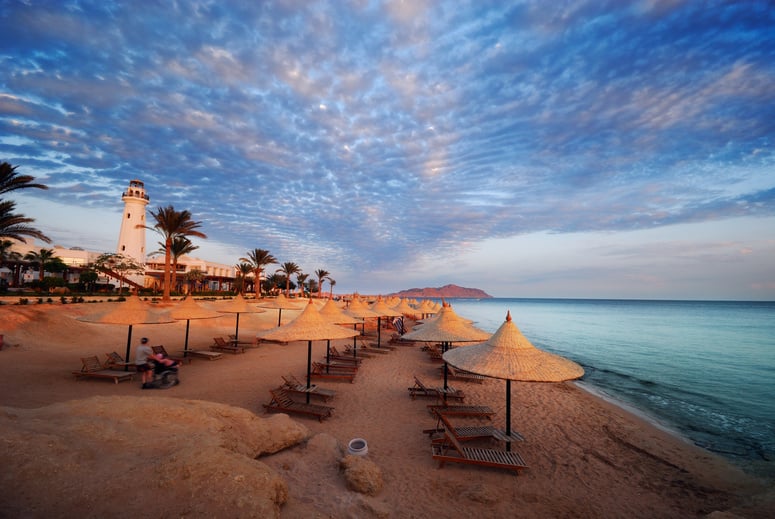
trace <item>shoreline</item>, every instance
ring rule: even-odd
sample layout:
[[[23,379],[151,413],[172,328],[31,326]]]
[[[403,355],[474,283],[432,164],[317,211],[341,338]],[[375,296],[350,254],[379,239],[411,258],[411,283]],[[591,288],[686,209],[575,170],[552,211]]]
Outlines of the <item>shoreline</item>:
[[[449,464],[440,470],[431,458],[427,436],[418,432],[434,423],[421,399],[411,400],[406,393],[414,373],[433,386],[440,382],[436,365],[417,346],[399,346],[395,352],[365,361],[354,384],[315,382],[336,390],[334,417],[322,422],[294,417],[314,434],[331,436],[344,446],[350,438],[368,438],[370,459],[382,469],[385,485],[379,496],[355,498],[362,517],[379,517],[387,510],[402,510],[402,515],[464,517],[483,512],[504,515],[518,508],[528,517],[564,516],[623,516],[702,517],[716,510],[729,510],[743,517],[766,517],[772,497],[766,495],[765,480],[748,475],[724,458],[702,448],[578,384],[513,384],[513,424],[527,440],[515,446],[530,466],[518,476],[490,469]],[[5,342],[21,345],[0,351],[0,417],[16,409],[40,410],[50,405],[102,395],[107,397],[217,402],[246,409],[265,419],[262,404],[268,402],[268,390],[277,386],[283,373],[303,374],[308,344],[300,342],[285,345],[264,343],[240,356],[230,356],[218,361],[195,360],[181,369],[182,384],[168,391],[144,393],[137,382],[74,381],[71,374],[80,356],[120,349],[126,344],[126,327],[82,323],[74,318],[98,310],[94,304],[82,305],[0,306]],[[355,495],[334,479],[321,488],[309,484],[311,474],[300,469],[310,458],[305,449],[296,447],[262,460],[288,481],[290,498],[281,511],[281,517],[340,512],[347,515]],[[504,401],[502,381],[488,380],[481,384],[454,384],[465,391],[467,404],[488,404],[497,412],[493,424],[503,426]],[[234,317],[192,321],[190,348],[207,349],[213,336],[233,333]],[[136,327],[134,337],[150,336],[153,342],[166,344],[171,354],[182,348],[184,323]],[[276,326],[277,311],[243,315],[240,321],[240,337]],[[313,343],[314,360],[325,353],[325,340]],[[299,314],[296,309],[282,312],[284,324]],[[110,486],[129,484],[118,473]],[[331,341],[338,349],[353,341]],[[216,309],[216,301],[205,305]]]
[[[665,423],[658,418],[647,411],[609,394],[589,383],[579,380],[572,382],[581,389],[589,393],[602,401],[615,407],[622,411],[630,414],[635,418],[685,443],[709,452],[713,452],[698,445],[690,438],[669,424]]]

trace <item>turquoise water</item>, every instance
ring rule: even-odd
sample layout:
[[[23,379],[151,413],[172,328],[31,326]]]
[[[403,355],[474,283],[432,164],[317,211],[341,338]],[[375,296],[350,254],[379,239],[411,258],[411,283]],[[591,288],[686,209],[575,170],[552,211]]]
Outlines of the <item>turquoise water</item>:
[[[685,301],[516,299],[449,299],[456,314],[474,320],[478,327],[492,333],[502,324],[508,311],[524,335],[537,347],[573,359],[585,368],[584,383],[605,395],[633,406],[656,421],[680,433],[698,445],[734,460],[765,462],[775,461],[775,302],[707,302]]]

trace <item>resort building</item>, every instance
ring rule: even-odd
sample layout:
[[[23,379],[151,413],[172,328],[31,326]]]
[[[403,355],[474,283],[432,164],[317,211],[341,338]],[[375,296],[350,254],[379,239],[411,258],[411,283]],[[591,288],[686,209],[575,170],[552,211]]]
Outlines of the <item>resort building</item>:
[[[146,239],[147,227],[146,212],[150,199],[141,180],[132,179],[121,197],[124,206],[116,253],[131,258],[146,269],[143,274],[122,276],[118,274],[100,276],[98,283],[161,290],[164,276],[164,254],[156,251],[149,254],[146,250]],[[237,273],[234,266],[211,262],[190,256],[182,256],[177,259],[175,291],[187,293],[192,290],[201,291],[231,290]],[[66,283],[78,283],[81,273],[107,251],[89,251],[77,246],[66,248],[60,245],[51,246],[30,240],[30,243],[16,242],[11,249],[23,258],[28,252],[38,252],[42,249],[50,249],[69,268],[64,273],[50,274],[57,277],[64,277]],[[12,287],[35,281],[39,278],[39,269],[26,260],[6,261],[0,270],[0,278],[4,285]]]

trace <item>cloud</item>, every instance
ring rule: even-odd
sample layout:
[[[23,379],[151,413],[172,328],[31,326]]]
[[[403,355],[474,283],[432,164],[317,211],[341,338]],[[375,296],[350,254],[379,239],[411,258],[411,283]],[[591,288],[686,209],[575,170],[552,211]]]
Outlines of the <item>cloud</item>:
[[[468,251],[478,240],[515,238],[533,233],[618,232],[773,213],[772,143],[775,117],[773,38],[759,4],[717,4],[707,7],[681,2],[577,2],[569,5],[528,2],[409,2],[314,4],[148,4],[143,10],[122,2],[39,5],[17,4],[4,8],[0,58],[5,78],[0,87],[0,134],[14,136],[0,140],[2,157],[53,186],[40,198],[113,211],[118,194],[132,177],[144,180],[154,204],[188,208],[218,242],[237,249],[267,248],[279,257],[389,272],[425,256]]]

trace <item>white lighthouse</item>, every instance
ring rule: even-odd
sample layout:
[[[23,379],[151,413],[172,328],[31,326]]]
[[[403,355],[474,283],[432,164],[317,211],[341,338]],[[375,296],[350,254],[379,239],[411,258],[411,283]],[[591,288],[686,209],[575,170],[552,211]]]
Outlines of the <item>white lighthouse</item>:
[[[146,218],[146,207],[149,203],[149,198],[145,191],[144,184],[141,180],[131,180],[128,189],[121,195],[124,203],[124,208],[117,249],[117,253],[131,257],[140,264],[145,264],[146,258]]]

